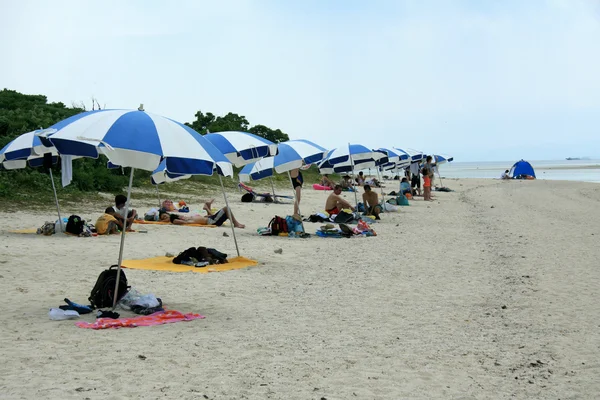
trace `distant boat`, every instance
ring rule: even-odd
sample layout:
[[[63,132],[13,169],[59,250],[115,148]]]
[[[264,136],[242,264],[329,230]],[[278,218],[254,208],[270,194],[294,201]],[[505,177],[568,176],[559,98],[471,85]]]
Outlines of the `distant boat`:
[[[570,160],[568,161],[575,160],[582,160],[582,158],[572,157],[567,157],[566,160]]]

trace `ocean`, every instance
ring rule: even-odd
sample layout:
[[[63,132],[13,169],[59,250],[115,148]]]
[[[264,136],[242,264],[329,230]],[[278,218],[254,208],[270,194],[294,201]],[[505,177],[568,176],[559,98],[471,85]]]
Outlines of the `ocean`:
[[[565,160],[529,161],[535,170],[538,179],[592,182],[600,183],[600,160],[589,160]],[[442,177],[453,178],[499,178],[504,171],[511,168],[515,161],[495,162],[456,162],[446,163],[439,166],[439,171]]]

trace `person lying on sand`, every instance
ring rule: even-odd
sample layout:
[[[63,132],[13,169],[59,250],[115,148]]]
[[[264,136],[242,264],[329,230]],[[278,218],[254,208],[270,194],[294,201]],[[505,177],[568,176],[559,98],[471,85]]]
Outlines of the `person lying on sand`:
[[[342,185],[336,185],[332,193],[328,197],[325,205],[325,209],[330,215],[337,214],[343,209],[350,208],[353,212],[355,209],[351,206],[349,202],[344,199],[340,196],[342,192]]]
[[[224,207],[213,215],[206,216],[198,215],[184,216],[176,214],[172,214],[165,212],[160,212],[159,220],[165,222],[170,222],[177,225],[193,224],[206,225],[213,225],[220,226],[229,219],[227,211],[227,207]],[[239,223],[231,213],[232,221],[235,227],[242,229],[246,226],[243,224]]]
[[[121,223],[121,228],[125,221],[126,221],[127,230],[130,231],[131,230],[131,226],[134,220],[137,219],[137,211],[134,209],[130,209],[125,217],[125,206],[127,201],[127,197],[123,195],[117,195],[115,198],[115,206],[108,207],[104,212],[112,216]]]
[[[366,184],[364,186],[363,200],[365,207],[365,215],[374,215],[376,220],[380,220],[379,215],[382,209],[379,203],[378,196],[376,192],[372,191],[370,185]]]

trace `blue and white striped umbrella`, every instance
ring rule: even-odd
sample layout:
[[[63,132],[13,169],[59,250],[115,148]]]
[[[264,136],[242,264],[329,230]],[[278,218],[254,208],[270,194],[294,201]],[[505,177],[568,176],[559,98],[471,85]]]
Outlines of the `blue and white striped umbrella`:
[[[277,173],[283,173],[302,167],[302,166],[320,162],[322,160],[328,155],[328,150],[310,141],[300,139],[302,140],[292,140],[284,142],[278,144],[278,153],[274,159],[274,168]]]
[[[96,110],[82,113],[66,119],[50,127],[46,136],[51,144],[55,146],[60,154],[95,158],[102,154],[106,155],[112,164],[151,171],[156,170],[162,160],[166,159],[166,171],[177,174],[212,175],[215,169],[224,176],[233,176],[233,170],[231,164],[224,155],[199,133],[180,123],[164,117],[137,110]]]
[[[278,144],[278,154],[274,157],[266,157],[253,163],[246,165],[240,172],[240,181],[257,180],[272,176],[274,172],[283,173],[299,168],[305,165],[316,163],[324,159],[328,152],[325,148],[307,140],[293,140],[284,142]]]
[[[452,156],[444,155],[435,155],[433,156],[435,164],[442,164],[453,161],[453,157]]]
[[[185,174],[175,174],[171,173],[166,170],[166,160],[163,160],[160,164],[158,168],[152,173],[151,178],[152,184],[156,185],[158,184],[167,183],[189,178],[193,175]]]
[[[273,176],[274,172],[274,165],[275,157],[265,157],[253,163],[245,165],[239,173],[239,178],[240,182],[248,182],[251,180],[258,180],[269,177]]]
[[[413,162],[419,162],[423,160],[426,156],[423,152],[416,150],[408,148],[402,148],[404,149],[399,148],[395,148],[395,149],[403,152],[409,155],[410,157],[410,161]]]
[[[47,141],[54,145],[60,154],[96,158],[101,154],[105,155],[112,164],[131,168],[127,198],[130,199],[134,168],[153,171],[158,168],[161,161],[165,161],[167,172],[177,174],[212,175],[215,170],[221,175],[233,176],[233,169],[231,164],[223,154],[204,137],[189,127],[167,118],[151,114],[141,110],[95,110],[82,113],[66,119],[49,128],[42,141]],[[117,293],[125,239],[125,228],[121,237],[113,308],[116,304]],[[232,224],[233,236],[238,254],[237,240]],[[125,205],[124,213],[128,213],[129,201]],[[223,189],[226,205],[229,205]]]
[[[328,154],[327,159],[331,165],[334,165],[347,162],[348,161],[352,163],[357,164],[365,160],[376,161],[386,156],[386,155],[359,144],[349,144],[351,145],[339,147],[333,150]]]
[[[234,131],[224,131],[226,132],[207,133],[204,137],[210,142],[222,153],[227,157],[227,159],[237,167],[241,167],[267,156],[275,156],[277,153],[277,144],[251,133]]]
[[[0,150],[0,162],[4,165],[6,169],[24,168],[28,163],[32,166],[41,166],[43,162],[43,155],[50,152],[56,159],[57,153],[55,147],[45,147],[38,136],[44,130],[37,130],[25,133],[16,138]]]

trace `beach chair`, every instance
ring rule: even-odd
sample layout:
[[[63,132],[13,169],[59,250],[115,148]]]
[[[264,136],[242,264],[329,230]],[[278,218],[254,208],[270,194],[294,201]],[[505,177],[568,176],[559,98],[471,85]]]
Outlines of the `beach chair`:
[[[245,184],[240,182],[238,186],[239,189],[251,194],[256,198],[261,198],[266,199],[270,198],[275,200],[276,203],[280,198],[287,199],[293,199],[293,196],[275,195],[273,195],[267,192],[263,193],[259,193],[255,192],[253,188]]]

